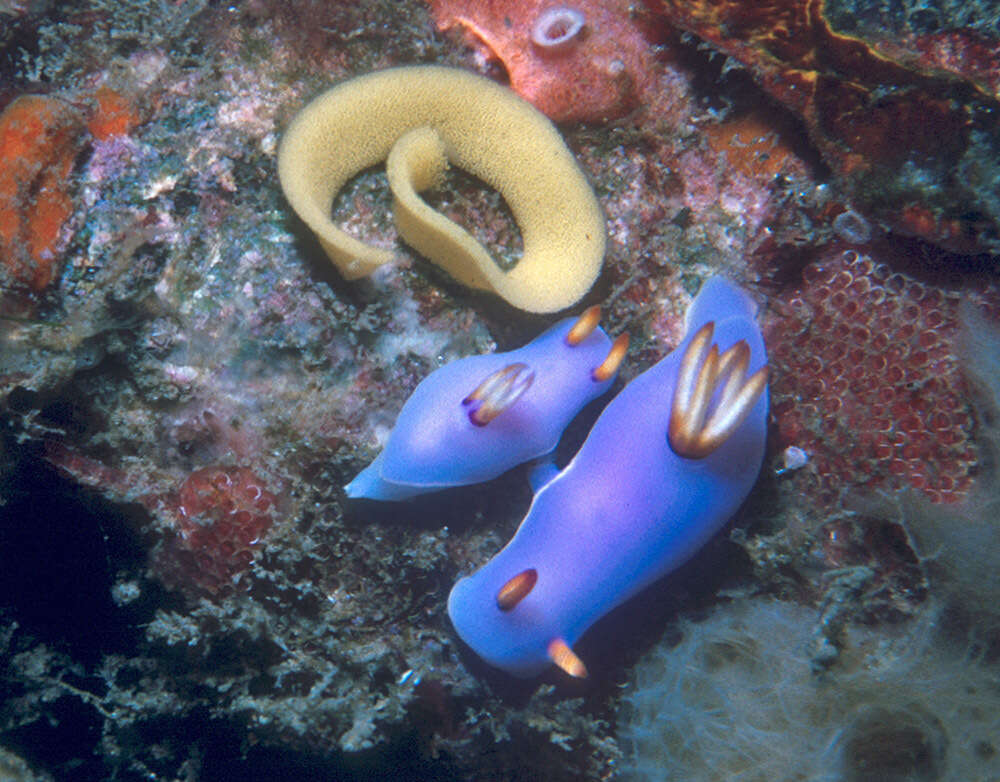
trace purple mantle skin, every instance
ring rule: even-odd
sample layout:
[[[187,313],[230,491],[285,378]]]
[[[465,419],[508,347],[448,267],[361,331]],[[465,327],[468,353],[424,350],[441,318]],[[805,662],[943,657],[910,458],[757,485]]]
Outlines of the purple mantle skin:
[[[509,352],[467,357],[448,364],[422,380],[403,407],[385,447],[378,457],[344,488],[349,497],[396,501],[422,493],[489,480],[521,463],[549,454],[557,445],[565,427],[586,404],[608,390],[616,373],[602,382],[594,380],[590,373],[604,361],[613,343],[599,326],[578,344],[570,347],[565,338],[578,319],[566,318],[523,347]],[[524,363],[534,374],[534,380],[520,398],[484,427],[472,424],[463,400],[491,374],[513,363]]]
[[[454,584],[447,607],[454,626],[463,640],[485,661],[516,676],[535,676],[551,664],[547,646],[557,637],[571,646],[597,619],[690,558],[734,513],[753,486],[763,461],[768,401],[766,389],[734,433],[709,455],[699,459],[681,458],[668,445],[667,430],[679,364],[692,335],[705,323],[715,321],[714,340],[722,351],[742,339],[751,347],[749,374],[766,364],[764,341],[755,320],[756,307],[743,291],[719,277],[706,281],[687,314],[687,335],[679,347],[628,385],[605,409],[573,461],[537,492],[529,511],[510,543],[479,570]],[[537,570],[537,584],[512,610],[502,611],[497,604],[498,591],[514,576],[530,568]]]

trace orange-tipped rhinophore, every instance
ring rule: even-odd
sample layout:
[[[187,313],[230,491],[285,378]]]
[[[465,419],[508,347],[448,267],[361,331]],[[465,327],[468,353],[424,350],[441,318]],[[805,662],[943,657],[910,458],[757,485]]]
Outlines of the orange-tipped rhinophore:
[[[629,336],[626,332],[616,338],[609,352],[603,362],[593,370],[592,375],[593,380],[597,382],[603,382],[614,376],[623,361],[627,351],[629,343]]]
[[[599,305],[594,305],[583,312],[577,321],[567,334],[565,338],[567,345],[571,346],[575,346],[579,344],[588,336],[592,333],[599,323],[601,314]]]

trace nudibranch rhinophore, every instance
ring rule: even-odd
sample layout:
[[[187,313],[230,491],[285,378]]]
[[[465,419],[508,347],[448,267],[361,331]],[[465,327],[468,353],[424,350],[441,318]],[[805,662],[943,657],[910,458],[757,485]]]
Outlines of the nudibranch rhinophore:
[[[627,349],[628,337],[622,334],[613,342],[599,326],[600,308],[591,306],[579,319],[565,318],[524,347],[508,352],[466,357],[439,368],[422,381],[404,405],[382,453],[344,488],[349,497],[396,501],[422,493],[489,480],[521,463],[547,455],[556,447],[564,429],[585,404],[604,393],[612,383]]]
[[[404,240],[468,287],[495,292],[516,307],[533,312],[555,312],[573,305],[590,289],[600,270],[606,242],[604,217],[588,181],[553,124],[542,113],[508,89],[485,78],[458,69],[436,66],[408,66],[375,72],[344,82],[316,98],[297,115],[285,134],[278,155],[278,179],[291,206],[316,235],[331,260],[348,280],[365,276],[393,258],[392,251],[365,244],[337,227],[331,220],[332,201],[347,181],[365,169],[386,161],[396,226]],[[464,229],[427,205],[418,194],[439,182],[449,163],[472,173],[503,196],[522,234],[523,255],[513,269],[502,271],[484,247]]]
[[[719,277],[705,282],[687,315],[688,334],[678,348],[629,384],[604,410],[578,453],[566,467],[537,492],[528,513],[510,543],[475,573],[456,582],[449,597],[448,611],[458,635],[485,661],[518,676],[533,676],[553,662],[573,676],[586,676],[586,668],[570,647],[600,617],[688,559],[731,517],[753,486],[763,461],[767,410],[767,374],[764,342],[755,320],[756,307],[743,291]]]

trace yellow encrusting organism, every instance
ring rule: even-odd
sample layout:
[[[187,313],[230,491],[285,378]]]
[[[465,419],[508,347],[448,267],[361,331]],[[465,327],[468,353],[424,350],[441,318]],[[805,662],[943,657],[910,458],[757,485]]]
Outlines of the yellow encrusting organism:
[[[550,120],[509,90],[482,77],[461,70],[437,66],[409,66],[372,73],[338,85],[315,99],[293,120],[280,147],[278,163],[280,183],[292,207],[318,237],[327,254],[348,280],[366,276],[391,259],[393,252],[364,244],[338,228],[330,218],[333,199],[346,182],[364,169],[388,159],[387,174],[394,197],[394,214],[399,232],[407,242],[469,287],[494,291],[516,307],[533,312],[553,312],[571,306],[589,290],[600,270],[606,241],[603,215],[587,180]],[[520,228],[524,254],[512,270],[502,271],[487,252],[467,231],[428,206],[417,194],[438,182],[449,162],[469,172],[502,194]]]

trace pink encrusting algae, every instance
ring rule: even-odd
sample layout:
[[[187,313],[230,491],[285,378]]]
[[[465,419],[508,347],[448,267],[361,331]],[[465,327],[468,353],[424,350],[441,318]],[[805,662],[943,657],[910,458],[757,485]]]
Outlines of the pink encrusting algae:
[[[652,49],[630,13],[629,4],[620,0],[579,0],[561,5],[533,0],[502,2],[494,0],[427,0],[440,30],[458,28],[466,31],[477,45],[483,47],[487,58],[499,60],[507,71],[512,89],[555,121],[600,121],[622,116],[637,105],[642,94],[654,78]]]

